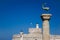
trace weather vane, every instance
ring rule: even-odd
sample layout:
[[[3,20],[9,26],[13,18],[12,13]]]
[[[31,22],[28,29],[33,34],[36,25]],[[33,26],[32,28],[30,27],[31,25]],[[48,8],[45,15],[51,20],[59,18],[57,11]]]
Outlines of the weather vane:
[[[45,5],[48,3],[43,3],[42,5],[42,9],[48,11],[50,8]]]

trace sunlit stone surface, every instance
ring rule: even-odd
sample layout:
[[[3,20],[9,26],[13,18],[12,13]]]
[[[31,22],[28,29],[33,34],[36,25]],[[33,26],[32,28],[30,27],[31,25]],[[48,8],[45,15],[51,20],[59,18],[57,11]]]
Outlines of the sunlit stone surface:
[[[42,17],[43,23],[43,32],[42,39],[45,40],[50,40],[49,28],[49,22],[51,14],[42,14],[41,19]]]
[[[51,35],[49,31],[50,31],[49,26],[50,28],[49,23],[49,22],[51,15],[52,14],[42,14],[41,19],[42,17],[43,25],[42,23],[42,28],[39,28],[39,24],[36,24],[36,28],[29,28],[28,32],[30,33],[26,34],[22,33],[24,32],[20,32],[20,34],[14,35],[13,36],[12,40],[60,40],[60,35]],[[43,30],[43,31],[42,32],[42,30]]]

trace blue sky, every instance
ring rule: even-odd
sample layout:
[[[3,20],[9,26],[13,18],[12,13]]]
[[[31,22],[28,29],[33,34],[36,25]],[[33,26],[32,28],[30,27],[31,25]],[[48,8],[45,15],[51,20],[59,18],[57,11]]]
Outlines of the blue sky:
[[[47,0],[0,0],[0,40],[12,40],[13,33],[14,34],[19,34],[19,33],[22,29],[24,33],[28,33],[27,29],[28,31],[28,28],[32,27],[35,28],[35,24],[38,23],[41,29],[42,27],[42,22],[41,17],[40,19],[41,14],[45,12],[46,11],[42,10],[41,5],[42,7],[42,3],[47,3],[47,6],[48,4],[50,8],[49,13],[53,14],[52,15],[50,22],[50,34],[54,34],[58,35],[56,34],[60,35],[60,0],[49,0],[51,1]],[[32,24],[31,25],[31,23],[32,23]]]

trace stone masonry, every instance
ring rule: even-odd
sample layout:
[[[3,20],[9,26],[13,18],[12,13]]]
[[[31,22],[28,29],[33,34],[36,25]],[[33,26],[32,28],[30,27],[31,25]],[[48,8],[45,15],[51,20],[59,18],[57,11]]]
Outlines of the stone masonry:
[[[39,29],[39,24],[36,24],[36,28],[29,28],[28,33],[29,34],[23,34],[25,33],[21,32],[18,34],[13,35],[13,36],[12,40],[60,40],[60,35],[51,35],[50,32],[50,27],[49,29],[50,25],[49,27],[49,22],[51,15],[52,14],[42,14],[41,17],[43,22],[42,26],[42,30],[40,27]]]

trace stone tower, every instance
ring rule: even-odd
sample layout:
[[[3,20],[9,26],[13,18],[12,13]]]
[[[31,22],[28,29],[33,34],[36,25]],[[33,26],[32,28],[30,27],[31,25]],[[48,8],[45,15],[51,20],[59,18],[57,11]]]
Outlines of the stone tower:
[[[41,19],[42,17],[43,25],[43,32],[42,39],[45,40],[50,40],[49,28],[49,22],[51,14],[42,14]]]

